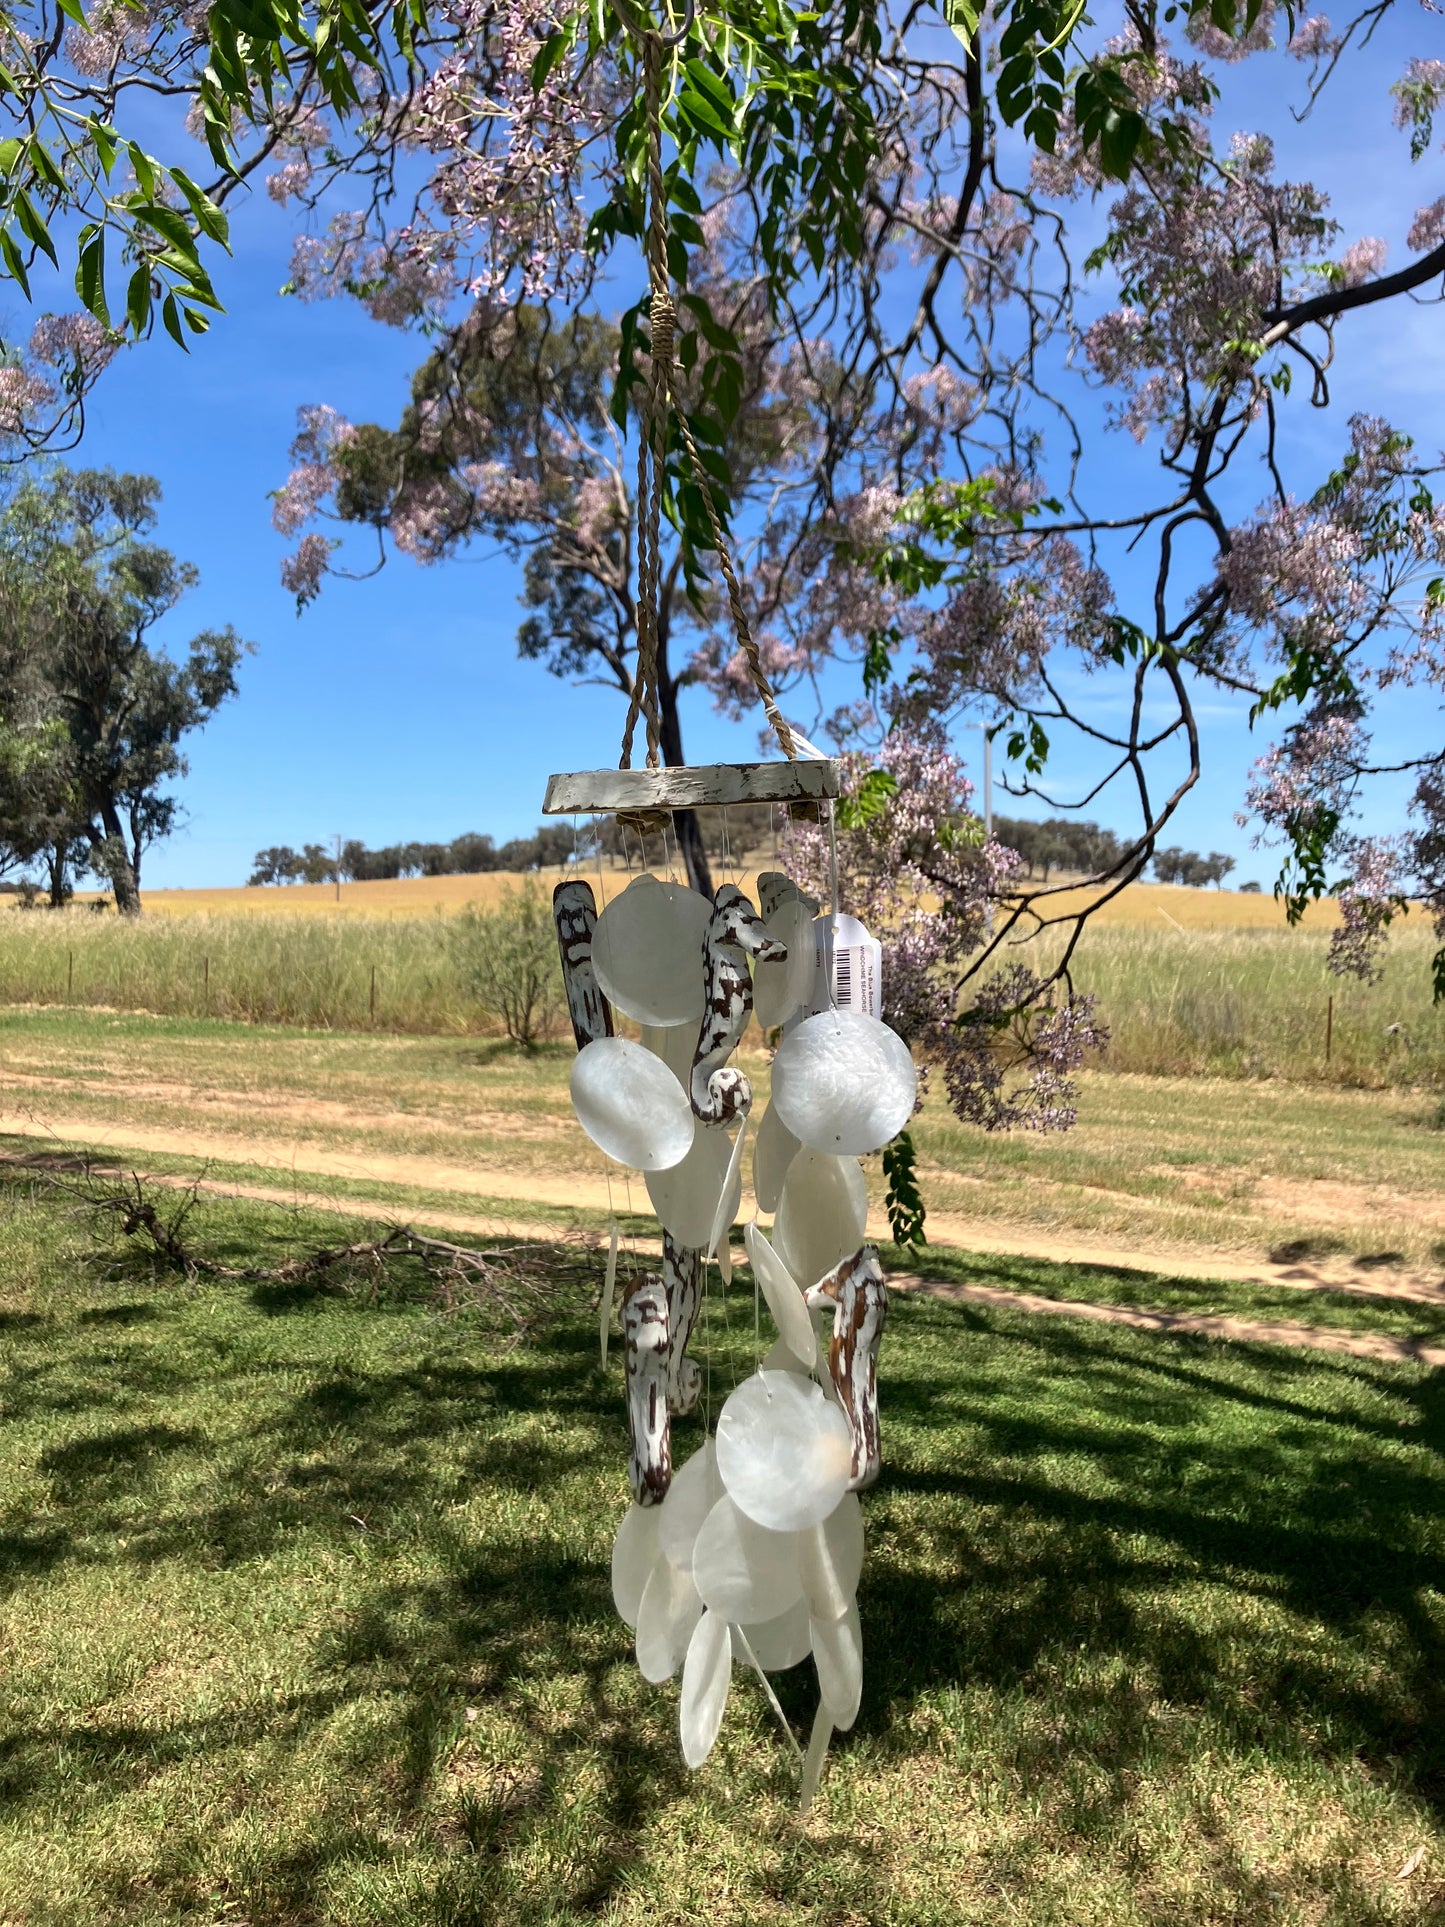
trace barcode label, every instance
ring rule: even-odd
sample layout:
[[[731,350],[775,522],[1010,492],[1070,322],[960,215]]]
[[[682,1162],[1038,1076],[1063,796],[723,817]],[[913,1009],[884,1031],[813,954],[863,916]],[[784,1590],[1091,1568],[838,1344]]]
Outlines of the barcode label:
[[[848,1009],[882,1019],[881,946],[858,920],[844,915],[835,920],[822,916],[814,923],[814,969],[812,990],[807,1002],[786,1022],[785,1033],[809,1016],[831,1008]]]

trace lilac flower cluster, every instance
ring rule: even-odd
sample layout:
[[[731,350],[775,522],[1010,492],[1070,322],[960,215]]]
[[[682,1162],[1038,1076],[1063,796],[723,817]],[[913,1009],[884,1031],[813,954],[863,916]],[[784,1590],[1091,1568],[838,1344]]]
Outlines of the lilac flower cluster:
[[[984,946],[988,908],[1014,881],[1020,864],[1017,855],[986,835],[969,807],[972,788],[938,728],[891,731],[874,756],[857,751],[845,757],[845,792],[856,801],[837,834],[841,906],[860,917],[883,944],[884,1019],[908,1041],[926,1068],[939,1067],[955,1113],[986,1128],[1066,1129],[1075,1119],[1073,1076],[1086,1054],[1106,1041],[1089,997],[1054,1000],[1034,972],[1015,965],[967,992],[968,960]],[[786,832],[783,864],[801,887],[822,898],[828,893],[830,862],[827,833],[820,825],[797,822]]]

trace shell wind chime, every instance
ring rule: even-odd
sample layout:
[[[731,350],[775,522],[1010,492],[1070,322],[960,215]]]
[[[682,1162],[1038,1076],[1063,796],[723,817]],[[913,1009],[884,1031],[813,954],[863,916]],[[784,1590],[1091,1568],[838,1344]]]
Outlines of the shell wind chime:
[[[642,1174],[661,1229],[661,1266],[636,1270],[620,1290],[632,1502],[616,1531],[612,1593],[648,1682],[681,1676],[680,1741],[689,1767],[705,1762],[721,1725],[735,1661],[754,1669],[803,1766],[802,1805],[810,1802],[832,1732],[853,1725],[862,1689],[862,1637],[856,1596],[865,1548],[859,1495],[880,1476],[877,1356],[888,1299],[877,1251],[867,1241],[867,1191],[858,1158],[881,1148],[908,1122],[917,1076],[906,1046],[880,1019],[879,945],[833,901],[826,913],[780,872],[759,876],[757,904],[730,882],[709,899],[677,882],[644,871],[599,912],[591,885],[575,874],[557,886],[553,908],[576,1046],[570,1093],[580,1126],[611,1161]],[[800,751],[764,673],[702,466],[680,411],[676,428],[705,506],[745,660],[785,761],[700,768],[662,768],[657,715],[657,544],[666,412],[674,403],[658,110],[662,36],[643,37],[649,154],[652,385],[639,448],[638,668],[619,769],[553,775],[543,804],[547,814],[614,814],[642,835],[665,829],[673,809],[763,801],[830,814],[841,783],[839,764]],[[752,1017],[783,1034],[753,1148],[756,1212],[773,1217],[770,1237],[753,1214],[743,1238],[756,1289],[776,1325],[776,1343],[712,1414],[705,1368],[690,1353],[713,1264],[725,1288],[731,1277],[730,1232],[740,1209],[742,1153],[755,1098],[748,1075],[732,1061]],[[805,1757],[767,1676],[813,1658],[821,1697]],[[619,1249],[615,1224],[601,1311],[604,1364]],[[702,1442],[681,1458],[673,1423],[692,1414]],[[640,716],[648,736],[647,767],[630,768],[633,730]]]

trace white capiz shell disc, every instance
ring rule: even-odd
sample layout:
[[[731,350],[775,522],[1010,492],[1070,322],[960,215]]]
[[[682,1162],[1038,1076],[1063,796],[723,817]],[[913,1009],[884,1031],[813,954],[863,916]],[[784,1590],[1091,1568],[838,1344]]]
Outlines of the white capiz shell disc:
[[[815,974],[815,943],[811,911],[804,902],[796,899],[782,904],[766,921],[767,934],[788,946],[786,960],[756,960],[753,970],[754,1014],[759,1025],[767,1030],[782,1025],[809,998]]]
[[[864,1560],[864,1530],[862,1510],[856,1493],[848,1492],[830,1518],[798,1537],[799,1565],[806,1599],[813,1617],[837,1621],[845,1615],[855,1598]]]
[[[812,1646],[822,1699],[834,1727],[842,1732],[848,1730],[856,1718],[861,1698],[862,1676],[862,1645],[859,1613],[855,1600],[842,1618],[835,1621],[814,1619],[811,1623]]]
[[[680,1703],[680,1731],[683,1756],[687,1765],[695,1770],[706,1761],[716,1739],[725,1708],[730,1683],[732,1656],[729,1625],[720,1615],[710,1610],[704,1612],[693,1632],[684,1662]]]
[[[783,1122],[774,1105],[770,1101],[761,1120],[754,1146],[752,1176],[754,1196],[760,1212],[770,1215],[776,1211],[788,1169],[800,1148],[799,1141]]]
[[[742,1117],[732,1148],[722,1189],[709,1230],[705,1248],[709,1258],[717,1257],[724,1285],[730,1284],[732,1272],[730,1235],[741,1197],[741,1165],[748,1120],[746,1111]]]
[[[647,1681],[656,1685],[672,1677],[682,1664],[694,1628],[704,1608],[689,1574],[678,1570],[669,1560],[658,1559],[644,1588],[638,1610],[635,1645],[639,1670]]]
[[[644,1046],[663,1059],[686,1090],[688,1085],[696,1048],[699,1025],[688,1023],[681,1026],[671,1027],[644,1025],[641,1029],[641,1040]]]
[[[693,1581],[706,1607],[735,1623],[763,1622],[779,1615],[802,1597],[802,1580],[798,1564],[796,1535],[789,1531],[771,1531],[755,1523],[725,1494],[710,1511],[699,1532],[694,1550]]]
[[[740,1630],[745,1636],[759,1665],[767,1672],[785,1670],[801,1662],[811,1652],[811,1631],[808,1604],[803,1598],[785,1612],[766,1622],[743,1626]],[[738,1641],[736,1657],[747,1659]]]
[[[798,1532],[827,1518],[842,1498],[851,1477],[850,1431],[844,1415],[811,1380],[788,1372],[757,1372],[735,1389],[724,1405],[717,1426],[717,1462],[725,1488],[742,1512],[757,1524],[777,1533]]]
[[[883,1147],[904,1127],[913,1112],[917,1088],[917,1070],[904,1041],[883,1022],[852,1009],[824,1010],[804,1021],[780,1046],[772,1068],[772,1100],[784,1122],[803,1144],[827,1153],[863,1155]]]
[[[661,1554],[679,1570],[688,1573],[692,1570],[694,1547],[701,1525],[723,1494],[723,1484],[717,1467],[715,1441],[709,1437],[674,1474],[662,1506],[648,1509],[658,1518],[658,1544]]]
[[[868,1207],[867,1188],[863,1171],[855,1159],[803,1149],[793,1160],[786,1178],[774,1221],[773,1245],[801,1289],[806,1290],[864,1244]]]
[[[811,1372],[817,1361],[816,1334],[799,1286],[760,1229],[753,1223],[746,1226],[744,1238],[750,1264],[783,1343],[792,1351],[804,1369]]]
[[[642,1596],[653,1568],[659,1560],[659,1507],[639,1507],[634,1503],[623,1518],[614,1542],[611,1566],[613,1600],[619,1615],[630,1628],[636,1628]]]
[[[607,1155],[622,1164],[647,1172],[668,1169],[680,1163],[693,1144],[695,1121],[687,1093],[663,1060],[637,1043],[618,1037],[603,1037],[588,1044],[574,1060],[569,1087],[575,1111],[583,1130]]]
[[[731,1142],[724,1128],[697,1125],[691,1148],[679,1164],[645,1175],[648,1194],[662,1227],[684,1248],[701,1249],[708,1245],[715,1216],[724,1195],[724,1182],[729,1170]],[[738,1172],[728,1189],[731,1200],[725,1222],[733,1222],[741,1199],[741,1178]]]
[[[759,1369],[765,1371],[787,1371],[806,1376],[805,1368],[792,1350],[779,1337],[760,1361]]]
[[[644,1024],[671,1026],[700,1022],[705,1000],[702,943],[711,910],[709,900],[684,885],[643,874],[605,908],[594,927],[591,958],[597,981],[616,1009]]]

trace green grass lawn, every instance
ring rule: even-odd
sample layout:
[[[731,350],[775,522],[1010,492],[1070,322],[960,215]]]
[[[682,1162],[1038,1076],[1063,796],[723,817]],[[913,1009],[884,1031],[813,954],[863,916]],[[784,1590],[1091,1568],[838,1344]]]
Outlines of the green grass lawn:
[[[130,1262],[99,1276],[80,1261],[86,1230],[70,1209],[12,1186],[0,1198],[0,1570],[3,1574],[0,1919],[7,1927],[223,1922],[465,1927],[487,1923],[1056,1923],[1425,1924],[1445,1907],[1445,1379],[1417,1368],[1174,1339],[922,1301],[898,1304],[884,1345],[884,1481],[867,1503],[865,1705],[805,1823],[795,1819],[793,1771],[755,1687],[739,1676],[713,1760],[690,1776],[677,1756],[675,1688],[643,1685],[609,1603],[607,1553],[625,1498],[620,1384],[596,1367],[595,1317],[573,1259],[543,1328],[515,1346],[478,1314],[441,1315],[421,1298],[177,1283]],[[270,1261],[295,1236],[335,1237],[336,1224],[235,1205],[206,1205],[192,1230],[232,1262]],[[754,1358],[750,1293],[714,1320],[713,1372],[719,1387]],[[810,1682],[788,1674],[779,1689],[796,1724],[812,1713]]]
[[[57,1119],[124,1148],[127,1129],[172,1133],[182,1166],[195,1171],[206,1158],[303,1172],[338,1156],[417,1196],[485,1199],[512,1196],[507,1213],[566,1221],[576,1208],[606,1207],[607,1162],[578,1129],[568,1098],[572,1043],[526,1057],[488,1039],[356,1034],[76,1010],[0,1009],[0,1102],[7,1113],[42,1130]],[[936,1078],[915,1131],[926,1198],[935,1218],[995,1224],[1063,1244],[1078,1238],[1140,1253],[1219,1251],[1260,1261],[1303,1240],[1345,1265],[1394,1253],[1420,1274],[1438,1277],[1445,1262],[1445,1115],[1438,1092],[1336,1090],[1265,1081],[1091,1073],[1082,1078],[1079,1125],[1069,1133],[985,1133],[952,1117]],[[744,1054],[759,1109],[769,1090],[769,1063],[761,1050]],[[880,1208],[884,1186],[877,1160],[869,1160],[870,1187]],[[612,1169],[615,1207],[627,1209],[627,1186]],[[153,1143],[136,1155],[159,1169],[165,1149]],[[514,1195],[535,1186],[536,1203]]]

